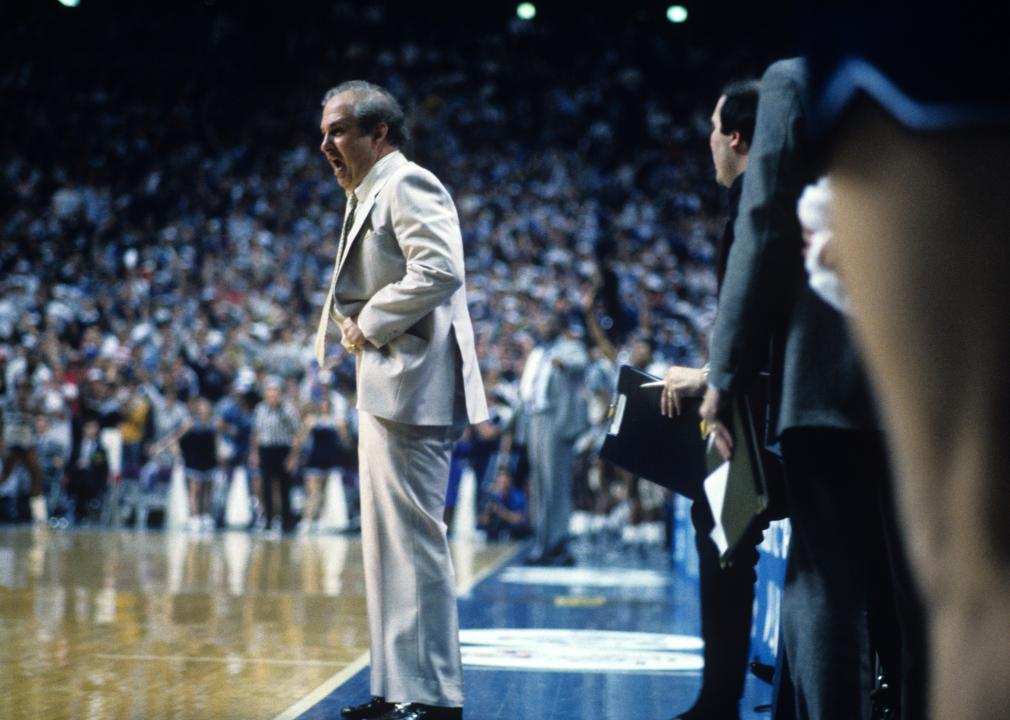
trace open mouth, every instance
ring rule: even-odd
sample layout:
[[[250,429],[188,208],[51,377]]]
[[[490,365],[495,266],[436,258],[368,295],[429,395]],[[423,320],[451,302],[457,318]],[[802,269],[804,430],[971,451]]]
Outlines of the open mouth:
[[[335,174],[339,174],[344,170],[345,166],[344,162],[338,157],[333,155],[327,155],[327,158],[334,170]]]

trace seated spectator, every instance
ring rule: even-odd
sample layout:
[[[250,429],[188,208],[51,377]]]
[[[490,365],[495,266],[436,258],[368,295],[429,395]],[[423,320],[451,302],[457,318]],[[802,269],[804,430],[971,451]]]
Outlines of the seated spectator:
[[[489,541],[526,539],[532,532],[530,524],[527,499],[526,494],[513,484],[512,475],[503,467],[498,472],[479,518],[479,528],[483,530]]]

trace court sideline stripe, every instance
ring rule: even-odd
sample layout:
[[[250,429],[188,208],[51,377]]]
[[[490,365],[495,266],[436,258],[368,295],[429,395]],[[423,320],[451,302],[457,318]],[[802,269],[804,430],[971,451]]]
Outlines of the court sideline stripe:
[[[370,653],[366,651],[341,671],[330,678],[306,696],[276,716],[271,720],[294,720],[317,704],[369,664],[370,658]],[[499,570],[515,557],[525,545],[517,544],[495,562],[473,576],[468,583],[457,590],[457,597],[466,596],[477,585]]]

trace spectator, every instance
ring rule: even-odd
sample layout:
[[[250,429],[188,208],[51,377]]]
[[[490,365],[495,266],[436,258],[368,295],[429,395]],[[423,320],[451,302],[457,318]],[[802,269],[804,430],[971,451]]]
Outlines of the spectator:
[[[107,453],[99,439],[100,426],[97,419],[89,419],[84,423],[82,436],[77,453],[70,472],[69,489],[74,505],[74,520],[81,525],[87,525],[95,522],[98,518],[101,507],[101,502],[108,484],[109,474],[109,465]]]
[[[140,478],[142,487],[146,490],[155,489],[159,484],[167,485],[174,465],[180,458],[178,442],[190,425],[190,416],[185,406],[178,401],[174,386],[166,386],[162,395],[154,394],[154,434],[151,442],[147,447],[146,452],[148,459],[141,471]],[[151,392],[158,392],[151,387]]]
[[[260,399],[251,385],[244,381],[235,385],[230,393],[218,403],[216,410],[218,437],[218,459],[224,470],[226,482],[230,483],[235,468],[248,466],[252,426],[253,409]]]
[[[152,437],[154,425],[153,418],[154,414],[152,404],[135,377],[131,375],[127,378],[125,386],[121,392],[122,398],[120,402],[121,416],[119,427],[122,437],[122,476],[124,480],[139,478],[144,459],[143,454],[143,447]]]
[[[3,401],[2,411],[3,433],[3,464],[0,484],[6,483],[15,469],[21,465],[27,469],[30,480],[29,501],[32,519],[37,523],[44,523],[48,520],[43,492],[42,476],[35,439],[35,421],[41,410],[38,398],[33,392],[30,379],[24,374],[15,379],[13,393]]]
[[[532,531],[530,525],[526,494],[514,485],[510,474],[507,469],[501,467],[498,471],[479,518],[479,527],[486,533],[487,539],[492,541],[505,540],[518,540],[528,538]]]
[[[307,447],[307,455],[302,466],[302,474],[306,495],[302,518],[297,530],[303,533],[316,530],[326,482],[332,473],[345,463],[351,447],[346,426],[336,416],[330,398],[324,394],[305,414],[287,462],[287,469],[292,475],[296,473],[303,450]]]
[[[191,420],[187,423],[179,441],[189,492],[189,529],[195,531],[208,531],[213,529],[215,525],[211,512],[211,492],[214,478],[213,474],[217,466],[217,431],[214,423],[210,401],[199,396],[190,402]]]

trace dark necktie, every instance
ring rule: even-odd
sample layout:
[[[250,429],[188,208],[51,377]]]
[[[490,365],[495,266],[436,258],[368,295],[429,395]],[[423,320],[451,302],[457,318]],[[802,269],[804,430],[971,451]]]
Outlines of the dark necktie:
[[[357,198],[356,194],[352,192],[348,200],[349,205],[349,209],[343,228],[336,259],[337,267],[339,268],[343,258],[349,238],[349,234],[354,222],[357,203]]]

